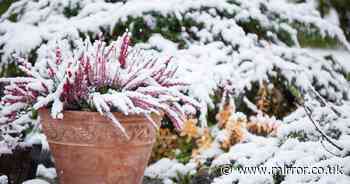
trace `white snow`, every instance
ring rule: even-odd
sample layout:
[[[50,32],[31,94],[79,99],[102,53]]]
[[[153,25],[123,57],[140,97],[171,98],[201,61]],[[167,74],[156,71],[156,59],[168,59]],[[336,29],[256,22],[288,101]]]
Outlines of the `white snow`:
[[[166,180],[166,179],[179,177],[178,176],[178,174],[180,174],[184,175],[188,173],[192,174],[196,172],[196,164],[192,163],[189,163],[185,165],[180,163],[176,160],[171,160],[167,158],[164,158],[146,168],[145,172],[145,176],[147,176],[153,178],[158,178]]]
[[[8,184],[8,177],[4,175],[0,175],[0,184]]]
[[[45,178],[54,180],[57,176],[57,174],[55,168],[46,168],[44,165],[40,164],[39,166],[38,164],[37,172],[36,176],[43,177]]]
[[[44,180],[38,179],[34,179],[32,180],[28,180],[22,183],[25,184],[50,184],[50,183]]]
[[[311,54],[316,56],[317,57],[322,57],[331,55],[332,56],[339,62],[345,67],[346,71],[350,72],[350,52],[345,50],[335,49],[324,49],[310,48],[305,49]]]

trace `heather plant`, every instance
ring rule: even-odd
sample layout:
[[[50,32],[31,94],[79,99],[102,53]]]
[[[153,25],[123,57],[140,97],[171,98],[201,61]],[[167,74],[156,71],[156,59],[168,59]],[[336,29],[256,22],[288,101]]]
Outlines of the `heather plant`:
[[[99,39],[91,44],[91,40],[78,41],[75,51],[64,51],[58,46],[53,53],[49,52],[45,58],[39,61],[33,66],[23,58],[18,58],[19,68],[28,76],[24,77],[2,78],[0,81],[6,84],[4,91],[5,95],[1,100],[2,107],[1,112],[1,130],[4,135],[13,132],[26,130],[22,125],[31,120],[32,112],[42,108],[50,108],[52,117],[62,119],[64,110],[83,110],[96,111],[109,118],[127,137],[127,132],[111,112],[119,111],[126,115],[131,114],[138,114],[145,115],[157,127],[150,116],[150,113],[163,114],[169,118],[177,130],[181,129],[185,116],[184,106],[199,106],[195,100],[186,96],[183,90],[187,84],[177,78],[177,65],[172,62],[172,58],[163,59],[157,52],[147,51],[130,46],[130,37],[127,33],[108,45]]]

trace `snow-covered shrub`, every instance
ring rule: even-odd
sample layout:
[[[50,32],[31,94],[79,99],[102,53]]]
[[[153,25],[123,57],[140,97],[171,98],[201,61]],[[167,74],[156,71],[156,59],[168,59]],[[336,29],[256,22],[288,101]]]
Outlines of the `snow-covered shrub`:
[[[109,2],[102,0],[85,0],[81,1],[73,0],[60,0],[56,1],[42,0],[27,0],[13,3],[6,13],[1,16],[0,30],[1,36],[0,44],[4,51],[1,55],[1,64],[5,66],[10,63],[13,52],[25,54],[30,54],[31,61],[35,63],[36,52],[39,47],[49,41],[58,34],[62,37],[68,37],[72,39],[87,35],[95,35],[102,31],[108,39],[114,39],[127,28],[131,31],[136,41],[145,42],[155,33],[160,33],[163,37],[177,43],[180,48],[187,47],[194,42],[207,43],[215,41],[220,41],[230,46],[236,50],[247,44],[252,37],[244,35],[244,44],[238,38],[241,33],[248,33],[260,40],[267,40],[277,44],[301,46],[307,46],[317,38],[317,42],[323,41],[327,44],[340,44],[350,48],[340,28],[322,19],[311,1],[296,4],[282,0],[254,0],[250,1],[240,0],[192,0],[186,1],[180,0],[162,1],[146,1]],[[28,37],[23,34],[23,30],[32,37]]]
[[[158,53],[129,46],[130,36],[126,34],[107,46],[105,42],[98,40],[92,43],[88,40],[84,41],[77,41],[77,49],[70,51],[57,47],[55,51],[48,52],[45,59],[40,60],[33,66],[24,59],[18,58],[19,68],[28,75],[24,77],[2,78],[0,81],[7,84],[5,88],[5,95],[1,100],[2,108],[0,112],[1,118],[1,133],[6,136],[15,133],[20,133],[26,129],[34,111],[44,107],[49,107],[53,118],[63,118],[63,110],[84,110],[97,111],[111,119],[111,121],[127,135],[124,129],[112,113],[118,111],[126,115],[131,114],[139,114],[144,115],[156,126],[150,116],[151,112],[158,114],[164,113],[172,121],[175,128],[180,129],[185,118],[184,106],[198,107],[198,102],[189,97],[182,91],[186,83],[178,79],[176,65],[171,58],[163,58]]]
[[[331,21],[335,24],[340,26],[344,31],[349,41],[350,37],[350,1],[344,0],[318,0],[318,2],[317,6],[322,16]]]
[[[194,96],[200,96],[207,103],[213,105],[210,98],[217,89],[221,82],[227,80],[240,81],[236,88],[245,89],[244,96],[251,91],[252,83],[267,80],[269,84],[273,81],[283,81],[283,91],[291,91],[290,85],[298,91],[305,91],[305,83],[298,82],[300,78],[300,73],[308,73],[306,77],[311,84],[323,91],[324,96],[334,101],[346,98],[344,86],[344,80],[335,78],[345,78],[341,75],[347,72],[337,66],[336,73],[327,59],[321,58],[314,58],[307,53],[298,49],[291,49],[285,46],[307,46],[310,41],[320,40],[330,44],[334,43],[350,48],[341,29],[337,26],[321,18],[314,3],[310,1],[295,3],[278,0],[254,0],[250,1],[240,0],[173,0],[164,2],[152,1],[132,1],[113,3],[100,0],[68,1],[49,1],[45,0],[35,1],[29,0],[14,3],[4,15],[0,27],[1,36],[0,43],[3,47],[0,65],[8,66],[14,52],[27,55],[30,62],[35,62],[38,58],[42,58],[41,48],[49,44],[55,38],[67,38],[71,40],[86,36],[95,37],[99,32],[103,32],[107,42],[116,38],[127,28],[133,35],[133,40],[137,43],[146,43],[146,48],[152,48],[174,52],[181,48],[179,55],[185,62],[190,59],[192,63],[208,64],[210,71],[204,71],[202,67],[190,66],[191,73],[209,73],[207,80],[200,80],[201,91],[196,83],[197,90],[192,90]],[[322,68],[326,76],[338,75],[338,77],[327,77],[321,80],[317,80],[319,75],[317,68]],[[337,95],[327,95],[329,89],[336,91]],[[13,75],[13,70],[5,70],[4,75]],[[204,49],[213,53],[209,57]],[[225,67],[226,73],[219,69]],[[26,30],[26,34],[22,34],[22,30]],[[250,75],[256,71],[258,75]],[[30,33],[31,37],[25,36]]]

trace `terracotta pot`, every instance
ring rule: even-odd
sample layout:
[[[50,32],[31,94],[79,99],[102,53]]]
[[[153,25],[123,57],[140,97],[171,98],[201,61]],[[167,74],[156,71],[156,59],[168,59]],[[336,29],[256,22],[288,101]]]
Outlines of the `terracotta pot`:
[[[152,147],[156,139],[156,130],[152,124],[143,116],[125,116],[119,113],[115,113],[116,117],[126,129],[130,139],[125,138],[119,129],[114,126],[110,120],[96,112],[74,111],[65,111],[63,120],[52,119],[47,109],[41,109],[39,112],[41,119],[43,129],[48,139],[49,145],[55,160],[57,172],[59,178],[60,184],[138,184],[142,183],[144,172],[151,154]],[[159,124],[162,119],[158,116],[153,116],[153,120]]]

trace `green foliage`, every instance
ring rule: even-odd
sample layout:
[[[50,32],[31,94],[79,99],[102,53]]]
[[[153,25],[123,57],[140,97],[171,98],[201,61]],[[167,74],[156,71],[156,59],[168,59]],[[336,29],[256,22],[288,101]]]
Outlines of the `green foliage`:
[[[281,74],[276,68],[277,76],[269,76],[269,82],[264,81],[271,85],[272,88],[266,89],[267,94],[266,99],[266,108],[260,110],[270,116],[274,116],[279,119],[284,117],[292,112],[297,108],[296,104],[300,101],[301,93],[299,89],[293,85],[288,83],[287,81]],[[262,86],[257,82],[253,82],[250,89],[246,89],[244,94],[236,96],[235,99],[237,111],[242,112],[248,116],[255,114],[252,110],[248,108],[246,104],[243,101],[243,96],[246,96],[250,102],[256,103],[260,100],[261,96],[260,96],[259,92]]]
[[[14,76],[22,76],[25,74],[21,71],[20,71],[15,63],[11,63],[6,66],[4,66],[0,73],[0,77],[5,76],[13,77]]]
[[[348,0],[319,0],[318,10],[319,10],[322,17],[327,16],[329,13],[331,8],[333,8],[337,11],[339,18],[340,25],[344,32],[347,37],[348,40],[350,40],[350,1]]]
[[[8,9],[11,5],[13,3],[19,0],[2,0],[4,1],[0,2],[0,15],[4,14]],[[22,8],[19,13],[14,12],[10,13],[10,14],[8,18],[9,21],[13,22],[17,22],[19,14],[22,14],[24,11],[24,9]]]
[[[105,0],[105,2],[111,2],[112,3],[121,2],[125,3],[127,0]]]
[[[213,126],[213,125],[217,124],[216,115],[219,111],[219,107],[217,106],[213,106],[215,107],[210,107],[208,108],[207,117],[207,122],[209,127]],[[222,95],[223,91],[221,90],[217,90],[214,95],[211,95],[212,102],[215,104],[219,104],[222,98]]]
[[[323,59],[325,59],[332,63],[333,66],[336,66],[339,65],[335,58],[334,59],[333,55],[327,55],[323,57],[325,58]],[[340,69],[336,67],[334,69],[334,70],[339,73],[341,73],[344,77],[346,79],[349,77],[347,76],[348,74],[344,68],[342,66]]]
[[[177,145],[178,145],[179,152],[180,153],[176,154],[176,158],[179,162],[184,164],[188,163],[191,158],[192,152],[192,151],[194,148],[195,144],[194,140],[190,140],[183,137],[179,137]]]
[[[13,13],[9,16],[8,20],[9,18],[9,21],[13,22],[17,22],[18,18],[18,14],[17,13]]]
[[[31,117],[33,119],[37,119],[38,115],[38,111],[34,109],[31,109],[32,114]]]
[[[210,174],[210,168],[208,167],[201,167],[197,169],[197,173],[193,175],[193,177],[191,179],[191,184],[208,184],[212,183],[213,179],[215,176]]]
[[[158,178],[152,178],[145,176],[143,179],[143,184],[163,184],[163,180]]]
[[[275,32],[277,32],[277,36],[281,41],[282,39],[284,43],[288,46],[295,46],[296,44],[292,38],[292,35],[286,30],[282,28],[280,28]]]
[[[19,69],[17,64],[14,62],[8,64],[3,66],[3,67],[0,71],[0,77],[13,77],[24,76],[25,74],[24,72]],[[37,58],[37,54],[36,52],[39,47],[37,47],[37,48],[33,50],[29,53],[27,58],[30,63],[34,64]],[[12,58],[13,61],[15,61],[15,58]],[[0,46],[1,49],[3,47],[1,46]],[[2,55],[0,52],[0,56]],[[0,61],[1,63],[1,58]]]
[[[287,84],[287,86],[286,86],[291,95],[298,101],[302,98],[302,96],[299,90],[298,89],[298,88],[291,84]]]
[[[335,48],[339,46],[338,41],[334,38],[328,37],[330,36],[323,37],[321,36],[317,33],[299,32],[298,35],[298,39],[301,46],[301,47],[305,47],[324,48]]]
[[[268,114],[271,116],[276,116],[277,118],[281,118],[286,116],[292,112],[297,109],[297,108],[296,104],[300,101],[301,93],[299,89],[293,85],[289,83],[287,79],[282,75],[281,76],[281,72],[276,69],[277,71],[277,75],[271,77],[271,81],[273,85],[273,88],[269,94],[270,96],[271,105],[270,110]]]
[[[151,35],[150,34],[150,29],[146,24],[146,23],[142,17],[134,17],[128,16],[126,21],[125,22],[121,21],[117,21],[119,22],[114,26],[112,33],[113,34],[108,36],[112,37],[109,39],[114,39],[122,35],[119,35],[125,32],[125,30],[129,30],[132,34],[133,35],[132,40],[134,43],[143,42],[147,41]]]
[[[296,22],[292,26],[298,30],[298,32],[297,36],[301,47],[306,47],[325,48],[335,48],[339,46],[340,45],[338,40],[336,39],[338,38],[331,37],[327,35],[322,35],[318,28],[317,28],[313,25],[305,25],[304,23],[300,23]]]
[[[325,131],[326,134],[334,139],[339,139],[339,137],[340,137],[342,133],[340,129],[339,131],[339,129],[335,127],[330,127],[332,128],[327,129],[327,131]]]
[[[189,173],[184,174],[180,174],[182,173],[177,172],[177,177],[172,179],[174,180],[173,181],[178,184],[191,184],[191,180],[193,176],[193,175]]]
[[[284,181],[285,177],[285,175],[283,175],[279,172],[273,174],[273,178],[274,184],[280,184]]]
[[[70,2],[69,1],[69,5],[65,7],[64,6],[63,14],[68,18],[72,17],[77,16],[79,12],[81,9],[81,7],[79,3],[73,4]]]
[[[235,0],[227,0],[228,3],[238,5],[240,4]]]
[[[189,34],[193,36],[195,34],[191,34],[190,29],[193,25],[194,26],[202,27],[201,24],[196,23],[195,21],[189,18],[185,18],[182,20],[177,19],[175,15],[170,14],[166,15],[163,15],[159,13],[154,11],[145,12],[142,17],[136,17],[128,16],[126,21],[121,20],[113,27],[111,36],[107,31],[101,31],[107,33],[106,38],[107,40],[111,40],[117,37],[126,30],[128,30],[132,33],[133,37],[133,42],[136,43],[145,42],[155,33],[159,33],[165,38],[174,42],[178,43],[179,48],[185,48],[185,41],[180,34],[184,31],[188,31]],[[148,17],[146,16],[151,16],[154,22],[150,23],[147,23],[144,17]]]
[[[251,18],[250,19],[242,21],[237,22],[237,24],[241,26],[246,33],[253,33],[257,35],[259,39],[264,39],[269,40],[267,36],[267,29],[262,26],[258,20]]]
[[[0,2],[0,15],[1,15],[6,12],[7,8],[8,9],[12,3],[16,1],[17,0],[4,0]]]
[[[330,5],[328,0],[319,0],[318,9],[320,12],[321,16],[323,16],[327,15],[330,11],[331,5]]]
[[[102,94],[106,94],[110,88],[109,86],[103,86],[97,90],[98,92]]]
[[[304,142],[308,140],[307,134],[303,131],[299,131],[297,132],[290,132],[287,137],[288,138],[293,138],[299,140],[299,141]]]

